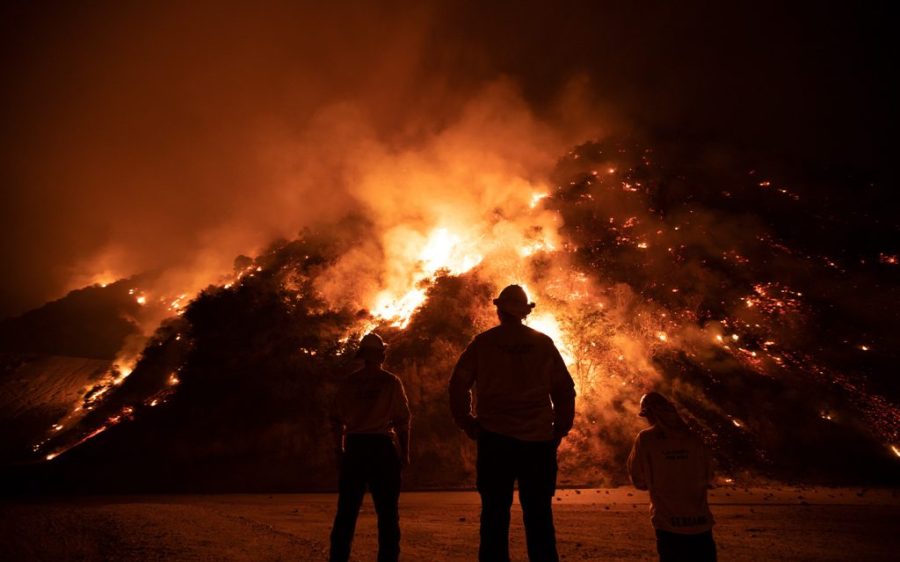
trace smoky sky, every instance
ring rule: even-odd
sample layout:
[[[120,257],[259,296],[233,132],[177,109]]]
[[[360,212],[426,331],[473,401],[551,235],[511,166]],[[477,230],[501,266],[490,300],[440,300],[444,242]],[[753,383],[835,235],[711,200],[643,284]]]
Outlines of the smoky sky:
[[[0,120],[3,280],[0,284],[0,317],[16,314],[63,294],[106,258],[115,262],[118,276],[190,262],[217,244],[231,251],[250,251],[258,241],[292,234],[307,223],[338,218],[357,203],[336,187],[353,178],[329,178],[314,170],[291,170],[306,177],[300,193],[291,190],[278,144],[314,127],[322,113],[346,106],[347,121],[362,121],[368,134],[386,146],[407,146],[451,123],[473,95],[495,80],[509,80],[534,113],[570,125],[584,108],[559,118],[566,90],[576,84],[598,127],[670,140],[682,138],[784,157],[808,165],[880,176],[889,171],[889,134],[895,129],[897,89],[887,79],[893,43],[883,8],[845,3],[771,3],[433,2],[403,3],[195,2],[190,3],[76,2],[51,4],[6,3],[0,13],[2,77]],[[341,145],[327,146],[330,136],[306,135],[304,147],[322,139],[321,154],[341,154]]]

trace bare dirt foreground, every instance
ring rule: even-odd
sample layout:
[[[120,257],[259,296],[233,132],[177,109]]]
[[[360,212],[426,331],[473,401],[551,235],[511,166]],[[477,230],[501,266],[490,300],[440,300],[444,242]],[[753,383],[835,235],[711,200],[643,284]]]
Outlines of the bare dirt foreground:
[[[32,560],[231,560],[235,561],[326,560],[327,540],[336,497],[330,494],[101,497],[53,500],[7,501],[0,505],[0,561]],[[732,488],[713,490],[711,499],[717,522],[715,531],[721,560],[897,560],[900,545],[900,491],[812,488]],[[655,554],[646,495],[629,488],[560,490],[555,502],[560,554],[564,560],[652,560]],[[471,561],[476,559],[479,501],[475,492],[407,492],[401,498],[404,561]],[[376,539],[374,511],[367,497],[360,519],[354,549],[354,560],[374,560]],[[516,504],[511,537],[513,560],[526,560],[520,512]]]

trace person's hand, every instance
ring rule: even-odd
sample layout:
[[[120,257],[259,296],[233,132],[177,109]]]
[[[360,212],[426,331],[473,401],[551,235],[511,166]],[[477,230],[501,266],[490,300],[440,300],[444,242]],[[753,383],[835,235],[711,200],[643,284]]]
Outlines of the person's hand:
[[[473,440],[477,440],[480,435],[481,428],[477,421],[473,417],[464,429],[465,432],[468,437]]]
[[[561,441],[567,436],[568,432],[563,433],[556,431],[555,430],[553,440],[556,448],[560,447]]]

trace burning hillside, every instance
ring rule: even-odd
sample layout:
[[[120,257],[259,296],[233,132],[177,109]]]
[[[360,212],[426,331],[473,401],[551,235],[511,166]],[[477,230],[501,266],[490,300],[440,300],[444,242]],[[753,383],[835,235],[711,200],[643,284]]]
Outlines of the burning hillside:
[[[896,361],[897,273],[893,251],[866,240],[845,244],[841,255],[828,254],[835,237],[852,237],[866,207],[813,198],[812,186],[736,162],[712,162],[666,147],[652,149],[630,140],[582,143],[541,174],[505,175],[509,166],[470,155],[459,177],[436,178],[419,154],[400,157],[413,172],[403,179],[378,169],[363,178],[360,193],[382,180],[400,183],[395,189],[380,189],[368,208],[289,240],[276,241],[255,257],[237,257],[232,275],[198,293],[163,294],[135,283],[129,295],[139,307],[156,306],[164,320],[139,353],[124,348],[116,364],[34,443],[37,469],[62,474],[88,488],[286,489],[328,486],[334,481],[325,416],[336,382],[353,368],[350,351],[361,334],[376,328],[391,345],[387,366],[405,381],[414,417],[413,463],[406,481],[415,486],[458,486],[470,482],[474,451],[452,424],[446,405],[446,380],[460,352],[475,334],[495,321],[490,300],[503,285],[517,281],[539,305],[527,322],[555,339],[577,383],[576,427],[561,449],[562,480],[571,483],[621,483],[626,452],[642,421],[636,416],[639,395],[652,387],[671,395],[714,448],[725,478],[752,475],[838,481],[873,481],[893,478],[900,458],[900,390],[888,375]],[[412,204],[392,198],[419,184],[428,187],[428,199],[408,191]],[[886,225],[881,241],[896,235],[896,225]],[[465,192],[453,192],[453,185],[473,186]]]

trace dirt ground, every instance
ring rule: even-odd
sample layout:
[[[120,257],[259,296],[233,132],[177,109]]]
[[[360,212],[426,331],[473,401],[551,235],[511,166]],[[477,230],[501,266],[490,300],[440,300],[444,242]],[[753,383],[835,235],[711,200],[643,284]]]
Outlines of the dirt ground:
[[[327,538],[337,496],[329,494],[279,494],[271,495],[242,495],[103,497],[4,501],[0,506],[0,561],[41,560],[53,561],[96,560],[236,561],[327,560]],[[900,549],[900,490],[771,487],[753,488],[718,488],[711,493],[720,561],[896,560]],[[654,537],[649,523],[647,495],[629,488],[560,490],[554,503],[560,554],[563,560],[654,560]],[[475,492],[407,492],[401,496],[402,559],[409,561],[471,561],[476,559],[479,501]],[[374,511],[367,497],[358,525],[352,559],[360,561],[375,560],[376,537]],[[511,541],[513,560],[526,560],[519,507],[515,504]]]

